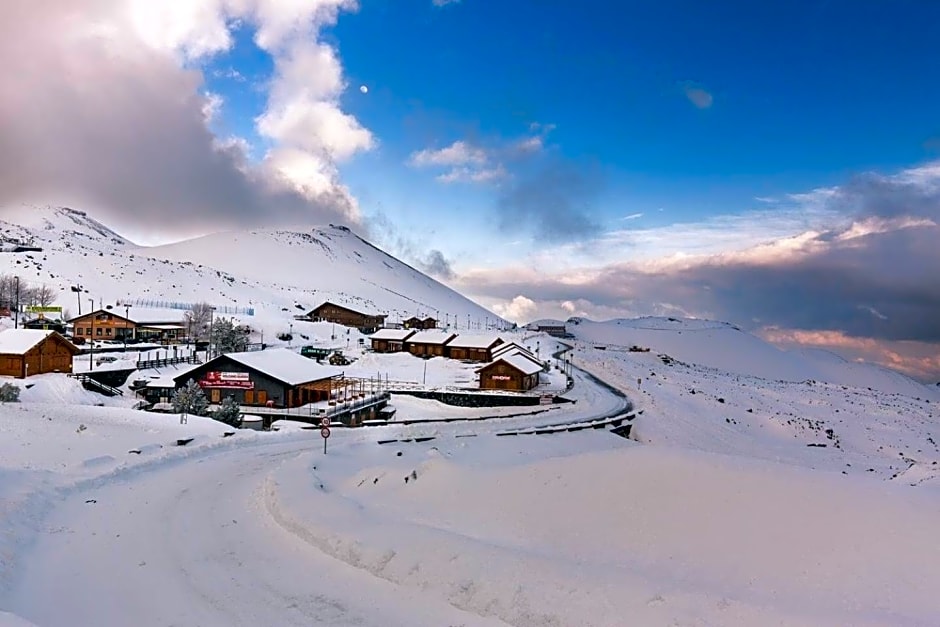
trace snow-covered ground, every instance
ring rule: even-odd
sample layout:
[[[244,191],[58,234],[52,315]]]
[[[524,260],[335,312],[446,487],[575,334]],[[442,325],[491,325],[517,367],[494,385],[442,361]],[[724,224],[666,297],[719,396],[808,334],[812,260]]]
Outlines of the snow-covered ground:
[[[625,400],[575,370],[574,404],[558,405],[532,416],[333,431],[325,456],[318,431],[285,422],[277,433],[236,432],[210,420],[141,413],[123,408],[78,404],[93,400],[70,379],[50,375],[23,393],[24,403],[0,406],[4,517],[0,609],[38,625],[257,625],[622,625],[626,615],[632,624],[930,625],[939,614],[940,546],[932,539],[940,519],[937,484],[923,470],[933,464],[922,446],[916,481],[890,480],[891,468],[905,465],[885,443],[940,437],[931,425],[933,404],[895,395],[831,385],[769,381],[663,361],[653,353],[603,352],[576,340],[575,362],[629,388],[642,413],[635,422],[639,444],[597,429],[551,435],[497,436],[508,429],[582,420],[623,410]],[[835,433],[839,446],[820,427],[798,426],[773,412],[798,405],[835,415],[858,410]],[[396,395],[395,404],[411,417],[476,417],[478,410],[447,407],[431,401]],[[434,438],[378,445],[378,440]]]
[[[541,391],[565,391],[568,370],[575,385],[563,395],[574,402],[548,406],[468,409],[395,394],[396,420],[386,426],[333,430],[324,455],[319,430],[282,420],[276,433],[236,430],[211,420],[130,410],[133,398],[102,398],[61,374],[20,380],[22,402],[0,404],[0,625],[114,625],[521,625],[935,625],[940,614],[940,544],[934,539],[940,524],[940,392],[892,372],[813,351],[784,352],[723,322],[661,318],[570,324],[571,342],[523,331],[504,333],[553,366]],[[366,337],[329,324],[294,321],[291,316],[325,297],[410,314],[450,308],[484,318],[487,313],[341,229],[221,235],[156,251],[138,248],[76,212],[39,211],[34,229],[6,226],[9,235],[35,236],[45,247],[17,269],[48,273],[69,300],[73,283],[111,298],[143,296],[256,307],[253,340],[296,349],[306,344],[342,349],[354,362],[343,368],[348,376],[385,378],[431,388],[474,387],[477,364],[369,353]],[[545,426],[579,424],[624,413],[632,402],[637,410],[630,441],[601,428],[545,434]],[[244,247],[290,253],[282,284],[269,283]],[[307,283],[310,251],[339,274]],[[134,374],[132,379],[182,372],[182,365]],[[442,419],[453,421],[403,424],[405,420]]]

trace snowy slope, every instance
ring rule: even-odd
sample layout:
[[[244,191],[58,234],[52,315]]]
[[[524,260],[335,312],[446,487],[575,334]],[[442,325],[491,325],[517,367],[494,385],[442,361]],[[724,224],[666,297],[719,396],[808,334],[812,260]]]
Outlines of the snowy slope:
[[[34,285],[48,285],[59,292],[58,304],[77,314],[79,296],[69,289],[76,284],[83,287],[81,309],[87,310],[89,299],[106,304],[125,300],[138,304],[209,302],[213,305],[255,309],[256,315],[288,319],[328,301],[369,312],[388,313],[390,322],[416,315],[441,317],[466,327],[468,318],[474,326],[505,325],[496,315],[427,276],[378,249],[343,227],[312,228],[303,232],[277,230],[221,233],[171,245],[151,248],[137,246],[85,214],[71,209],[23,206],[0,211],[0,233],[6,237],[32,241],[42,252],[0,254],[0,273],[15,274]]]
[[[871,388],[880,392],[940,399],[940,390],[930,388],[901,374],[875,365],[849,362],[825,351],[785,351],[728,323],[696,319],[645,317],[636,319],[621,319],[599,322],[583,319],[577,324],[568,324],[568,331],[585,343],[615,350],[633,347],[648,348],[655,354],[664,354],[678,361],[729,373],[774,381],[799,382],[811,380],[862,388]]]

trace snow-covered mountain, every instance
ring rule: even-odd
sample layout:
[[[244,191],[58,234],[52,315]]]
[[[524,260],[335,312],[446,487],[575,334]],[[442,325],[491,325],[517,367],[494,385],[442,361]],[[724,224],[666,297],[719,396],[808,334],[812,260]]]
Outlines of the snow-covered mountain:
[[[304,231],[264,230],[219,233],[161,247],[139,247],[81,211],[70,208],[22,206],[0,212],[0,236],[32,243],[43,251],[0,255],[0,273],[12,273],[33,284],[46,284],[59,292],[58,304],[76,311],[79,297],[71,286],[81,286],[82,309],[88,306],[88,298],[105,304],[124,301],[151,306],[205,301],[217,306],[252,308],[261,317],[283,317],[308,311],[326,300],[366,312],[386,313],[390,322],[414,316],[432,316],[466,329],[468,323],[475,328],[507,326],[504,320],[437,281],[375,247],[343,226],[312,227]]]

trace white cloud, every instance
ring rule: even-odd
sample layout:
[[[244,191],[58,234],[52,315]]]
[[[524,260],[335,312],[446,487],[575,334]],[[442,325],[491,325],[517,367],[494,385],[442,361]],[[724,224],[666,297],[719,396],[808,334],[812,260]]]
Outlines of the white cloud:
[[[14,121],[0,139],[0,161],[23,164],[0,173],[0,202],[31,201],[85,205],[109,218],[125,213],[128,220],[156,222],[189,230],[204,222],[217,228],[227,222],[297,220],[306,214],[309,221],[360,220],[355,201],[339,180],[338,163],[376,145],[373,135],[340,107],[340,97],[346,87],[337,52],[319,38],[321,29],[335,23],[341,11],[357,9],[355,0],[196,0],[155,2],[148,0],[42,0],[12,0],[4,4],[4,19],[0,21],[0,58],[6,69],[0,77],[0,120]],[[273,58],[275,73],[268,84],[266,108],[256,121],[259,132],[271,145],[264,164],[254,166],[244,158],[250,147],[235,140],[215,138],[207,127],[223,104],[216,94],[203,94],[202,63],[234,46],[233,31],[246,23],[256,28],[256,43]],[[245,78],[232,67],[220,75],[237,81]],[[185,220],[167,219],[166,212],[177,211]]]
[[[412,153],[409,159],[409,164],[415,167],[442,166],[463,166],[471,164],[481,165],[487,162],[487,153],[480,148],[474,147],[463,141],[456,141],[449,146],[439,149],[426,149]]]
[[[700,109],[706,109],[712,106],[713,102],[713,97],[711,93],[703,88],[692,84],[685,84],[683,87],[684,94],[689,101],[696,107]]]
[[[476,183],[483,183],[501,180],[507,177],[508,173],[501,164],[491,168],[474,169],[465,167],[454,168],[447,172],[437,176],[436,179],[443,183],[471,182]]]
[[[460,182],[479,183],[488,183],[506,178],[509,174],[501,163],[492,163],[490,155],[483,149],[459,140],[448,146],[438,149],[429,148],[414,152],[410,155],[407,164],[416,168],[442,168],[446,170],[435,177],[437,181],[447,184]]]
[[[523,153],[534,153],[544,149],[544,140],[543,136],[535,136],[521,139],[514,144],[516,151]]]
[[[517,295],[512,300],[507,303],[498,303],[493,305],[493,311],[498,315],[510,321],[518,323],[524,323],[529,321],[537,309],[537,305],[533,300],[522,295]]]
[[[437,7],[443,7],[452,4],[456,4],[462,1],[460,0],[432,0],[432,4]]]
[[[169,2],[154,2],[150,0],[132,0],[127,6],[132,26],[143,42],[154,49],[175,54],[180,53],[191,60],[228,50],[233,42],[227,22],[227,0],[196,0]]]
[[[645,214],[641,213],[635,213],[624,216],[619,220],[626,221],[635,220],[641,218]]]
[[[211,123],[216,118],[224,103],[224,99],[221,95],[211,92],[206,92],[205,97],[205,101],[202,107],[202,111],[206,124]]]

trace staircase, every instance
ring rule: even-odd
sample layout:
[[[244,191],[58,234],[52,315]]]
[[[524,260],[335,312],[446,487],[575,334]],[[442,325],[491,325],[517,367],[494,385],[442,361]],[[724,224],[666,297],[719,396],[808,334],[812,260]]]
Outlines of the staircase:
[[[83,373],[79,373],[75,374],[71,374],[68,376],[78,379],[86,390],[103,394],[110,397],[119,396],[123,396],[123,391],[117,388],[108,385],[94,379]]]

